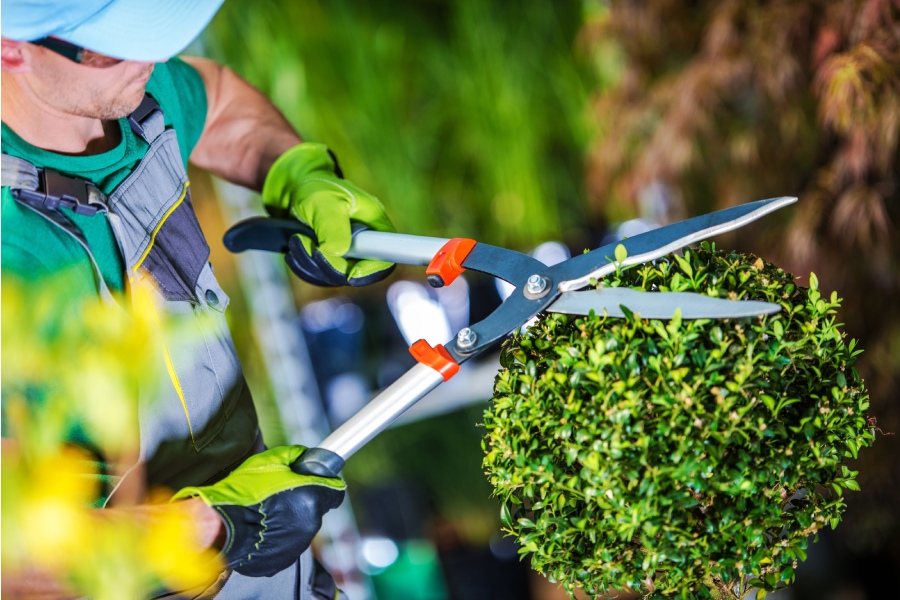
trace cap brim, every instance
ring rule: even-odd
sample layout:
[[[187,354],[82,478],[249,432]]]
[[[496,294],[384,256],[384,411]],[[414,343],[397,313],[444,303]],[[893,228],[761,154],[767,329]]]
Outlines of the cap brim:
[[[181,52],[201,33],[219,9],[224,0],[132,0],[116,0],[84,22],[74,27],[59,31],[56,36],[69,42],[112,57],[138,61],[163,61]]]

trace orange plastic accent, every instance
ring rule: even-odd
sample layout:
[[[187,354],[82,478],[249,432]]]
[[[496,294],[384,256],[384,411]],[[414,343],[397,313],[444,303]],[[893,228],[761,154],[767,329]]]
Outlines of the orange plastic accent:
[[[461,265],[476,244],[475,240],[464,238],[453,238],[446,243],[438,252],[434,257],[426,270],[426,275],[436,275],[440,277],[444,285],[448,285],[458,277],[466,269]]]
[[[449,380],[452,377],[459,371],[459,365],[442,345],[431,347],[426,340],[422,339],[415,342],[409,349],[410,353],[418,362],[430,367],[439,372],[445,381]]]

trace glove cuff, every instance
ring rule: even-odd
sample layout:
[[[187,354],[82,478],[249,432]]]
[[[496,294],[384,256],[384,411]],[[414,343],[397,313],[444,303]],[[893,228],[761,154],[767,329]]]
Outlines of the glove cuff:
[[[206,496],[201,487],[189,486],[178,491],[169,499],[169,503],[194,498],[200,498],[208,506],[212,506],[211,501]]]

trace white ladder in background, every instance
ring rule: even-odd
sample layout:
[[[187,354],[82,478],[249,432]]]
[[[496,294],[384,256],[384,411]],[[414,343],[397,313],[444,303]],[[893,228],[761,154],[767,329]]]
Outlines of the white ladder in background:
[[[289,443],[313,447],[331,432],[313,371],[307,347],[300,328],[297,308],[291,292],[287,269],[281,256],[265,252],[246,251],[235,256],[241,287],[248,304],[252,329],[268,371],[276,404]],[[354,600],[375,600],[371,580],[358,569],[360,538],[348,496],[340,507],[329,512],[325,518],[317,539],[320,551],[320,558],[327,569],[339,581],[344,592]],[[230,226],[242,219],[261,215],[261,203],[257,194],[215,178],[215,185],[225,223]]]

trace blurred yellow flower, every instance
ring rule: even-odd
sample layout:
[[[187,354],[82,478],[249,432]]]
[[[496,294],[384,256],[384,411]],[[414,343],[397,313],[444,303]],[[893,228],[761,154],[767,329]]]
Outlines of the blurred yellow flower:
[[[108,303],[95,298],[68,303],[65,311],[59,311],[59,299],[68,297],[61,280],[38,285],[4,278],[2,292],[2,381],[4,439],[2,461],[2,562],[4,574],[26,579],[33,570],[51,573],[60,583],[96,600],[147,597],[160,588],[181,589],[203,586],[224,569],[216,552],[199,548],[189,516],[168,505],[158,510],[111,512],[90,507],[103,497],[98,459],[108,462],[136,455],[139,449],[138,410],[139,392],[146,393],[146,382],[161,381],[165,338],[174,339],[172,324],[160,318],[147,295],[135,291],[130,300]],[[98,456],[79,449],[75,444],[92,447]]]
[[[191,517],[187,513],[172,509],[177,507],[178,503],[165,505],[169,509],[153,515],[150,522],[142,548],[146,564],[165,581],[167,585],[173,589],[188,589],[204,582],[209,583],[216,575],[225,569],[221,557],[217,552],[200,547],[191,525]]]

